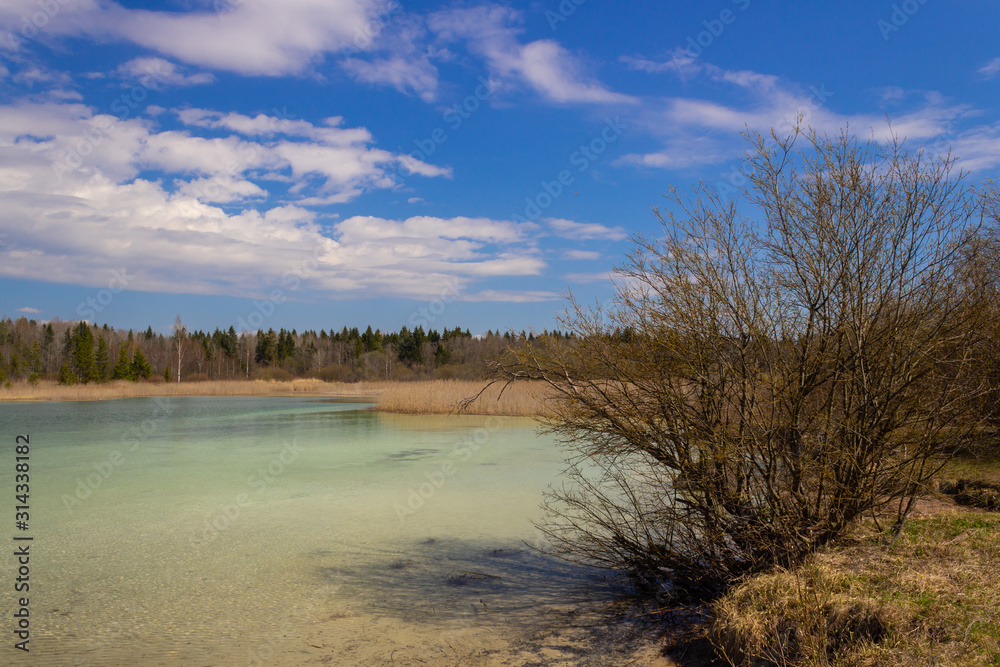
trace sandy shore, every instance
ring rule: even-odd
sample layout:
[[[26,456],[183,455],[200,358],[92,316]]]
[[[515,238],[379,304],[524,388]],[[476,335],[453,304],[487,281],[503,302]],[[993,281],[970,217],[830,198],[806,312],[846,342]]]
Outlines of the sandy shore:
[[[181,383],[116,381],[109,383],[65,386],[49,381],[33,385],[26,382],[15,383],[8,387],[0,387],[0,402],[27,401],[88,401],[160,396],[309,396],[331,398],[356,398],[376,403],[377,410],[413,414],[446,414],[455,412],[463,401],[480,393],[489,384],[485,381],[448,380],[341,383],[331,383],[313,379],[300,379],[291,381],[236,380]],[[464,411],[468,414],[519,416],[535,416],[546,414],[544,387],[530,383],[519,383],[502,390],[500,384],[490,387]]]

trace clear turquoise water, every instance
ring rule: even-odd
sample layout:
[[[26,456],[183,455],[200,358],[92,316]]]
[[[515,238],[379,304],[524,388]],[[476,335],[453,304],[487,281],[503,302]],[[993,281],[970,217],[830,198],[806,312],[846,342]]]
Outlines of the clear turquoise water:
[[[558,564],[524,547],[539,540],[534,525],[545,486],[557,482],[564,464],[558,448],[526,419],[387,415],[364,410],[364,405],[292,398],[190,398],[95,402],[0,404],[0,485],[4,492],[0,515],[13,519],[13,443],[15,434],[31,435],[31,658],[23,664],[497,664],[517,654],[521,640],[569,604],[613,594],[593,573]],[[9,557],[0,576],[4,617],[14,608]]]

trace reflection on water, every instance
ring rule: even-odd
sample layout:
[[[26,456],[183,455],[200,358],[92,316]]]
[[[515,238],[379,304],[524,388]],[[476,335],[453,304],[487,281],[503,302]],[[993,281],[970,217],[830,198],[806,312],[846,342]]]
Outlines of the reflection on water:
[[[539,537],[532,525],[545,487],[556,480],[563,465],[558,449],[525,419],[383,415],[349,403],[283,398],[194,398],[0,405],[0,437],[11,441],[16,433],[32,434],[32,648],[30,664],[536,664],[581,664],[583,648],[564,634],[587,626],[590,610],[608,605],[619,589],[600,574],[553,560],[525,547]],[[0,477],[4,489],[12,488],[12,466],[3,465]],[[591,664],[614,664],[613,658],[589,652]],[[5,585],[2,609],[12,609],[13,597]]]

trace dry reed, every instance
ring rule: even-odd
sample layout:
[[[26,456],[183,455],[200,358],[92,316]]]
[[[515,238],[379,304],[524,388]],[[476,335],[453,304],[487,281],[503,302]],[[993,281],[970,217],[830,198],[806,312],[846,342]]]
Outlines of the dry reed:
[[[376,396],[377,392],[370,383],[349,384],[345,383],[326,383],[319,380],[301,379],[290,381],[242,381],[238,380],[179,383],[155,383],[119,381],[99,384],[75,385],[61,385],[51,382],[40,382],[34,385],[27,383],[16,383],[0,389],[0,401],[76,401],[107,400],[156,396],[266,396],[312,394],[330,396]]]
[[[419,414],[442,414],[458,412],[462,402],[479,394],[478,398],[466,407],[462,407],[461,412],[467,414],[515,416],[543,416],[549,414],[546,404],[551,395],[543,383],[529,382],[515,382],[505,387],[501,382],[487,387],[485,381],[445,380],[432,380],[400,383],[389,383],[384,392],[379,395],[378,407],[380,411]]]
[[[477,394],[487,385],[486,381],[432,380],[428,381],[392,382],[329,383],[314,379],[297,379],[290,381],[245,381],[238,380],[172,383],[118,381],[109,383],[67,386],[49,382],[34,384],[23,382],[0,388],[0,402],[19,401],[75,401],[108,400],[157,396],[288,396],[307,395],[321,397],[365,398],[377,403],[377,411],[417,414],[444,414],[455,412],[460,402]],[[535,383],[515,383],[506,388],[499,399],[500,385],[494,385],[488,389],[464,412],[468,414],[522,416],[544,415],[544,387]]]

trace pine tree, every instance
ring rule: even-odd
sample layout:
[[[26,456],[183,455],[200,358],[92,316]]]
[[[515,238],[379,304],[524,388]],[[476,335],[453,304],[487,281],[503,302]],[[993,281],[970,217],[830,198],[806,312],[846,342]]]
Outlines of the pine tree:
[[[435,365],[440,366],[447,364],[450,359],[450,351],[445,346],[443,342],[439,342],[435,351]]]
[[[169,364],[164,366],[163,377],[166,383],[171,383],[171,375],[170,368]]]
[[[281,361],[285,359],[293,357],[295,353],[295,340],[294,342],[293,334],[282,329],[279,338],[277,353],[278,360]]]
[[[72,351],[71,355],[72,363],[72,369],[79,380],[85,384],[98,378],[94,356],[94,343],[93,334],[89,325],[85,322],[80,322],[74,329],[71,343]]]
[[[44,373],[43,354],[42,347],[36,339],[32,344],[29,355],[29,380],[32,384],[37,383],[40,378]]]
[[[109,350],[105,338],[102,334],[98,339],[95,357],[95,366],[96,380],[99,382],[106,382],[110,377],[111,372]]]

